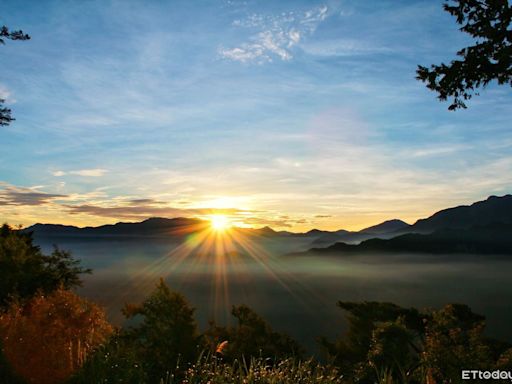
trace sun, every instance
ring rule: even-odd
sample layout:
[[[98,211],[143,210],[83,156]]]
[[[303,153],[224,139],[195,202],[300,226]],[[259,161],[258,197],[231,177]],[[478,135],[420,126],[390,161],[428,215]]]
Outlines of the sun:
[[[229,228],[231,224],[230,221],[227,216],[219,214],[215,214],[210,216],[211,227],[216,231],[224,231],[228,228]]]

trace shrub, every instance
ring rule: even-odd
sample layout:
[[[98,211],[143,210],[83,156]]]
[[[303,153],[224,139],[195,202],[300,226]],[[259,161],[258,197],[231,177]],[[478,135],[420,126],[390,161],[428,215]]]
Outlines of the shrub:
[[[101,308],[69,291],[61,288],[48,295],[39,294],[24,304],[12,303],[6,311],[0,315],[0,335],[3,346],[3,354],[15,372],[29,383],[43,384],[60,382],[68,377],[83,364],[88,355],[108,337],[112,331],[111,325],[106,321],[104,312]]]
[[[112,383],[144,383],[153,382],[158,383],[158,380],[150,381],[146,372],[145,367],[128,340],[123,335],[121,331],[112,335],[106,343],[95,350],[94,354],[89,355],[84,365],[75,374],[69,381],[69,384]]]

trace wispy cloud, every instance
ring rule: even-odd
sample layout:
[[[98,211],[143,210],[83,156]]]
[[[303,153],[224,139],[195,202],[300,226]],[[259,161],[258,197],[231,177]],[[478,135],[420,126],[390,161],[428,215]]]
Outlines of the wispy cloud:
[[[252,217],[248,217],[250,218],[244,218],[244,224],[250,225],[253,226],[268,226],[276,228],[289,228],[293,227],[289,220],[285,219],[279,219]]]
[[[396,51],[396,49],[392,49],[381,45],[371,43],[367,41],[350,38],[340,38],[333,40],[328,40],[320,42],[302,44],[301,49],[308,54],[323,57],[342,57],[364,55],[371,55],[376,54],[391,53]]]
[[[256,31],[249,37],[248,41],[242,42],[237,46],[229,48],[220,47],[218,51],[221,57],[227,59],[242,62],[257,62],[259,63],[270,62],[275,58],[285,61],[289,60],[293,58],[293,47],[300,43],[304,37],[310,35],[315,31],[319,24],[327,18],[328,14],[328,7],[324,5],[306,11],[301,13],[293,11],[278,15],[269,15],[253,14],[245,19],[241,19],[233,21],[233,26],[241,28],[246,28]]]
[[[52,174],[57,177],[61,177],[67,175],[67,174],[72,175],[76,175],[86,177],[100,177],[105,175],[108,171],[104,169],[97,168],[95,169],[90,169],[74,170],[66,172],[61,170],[55,171]]]
[[[0,184],[3,188],[0,192],[0,205],[27,206],[35,206],[48,204],[56,199],[65,197],[65,195],[47,193],[38,191],[37,188],[18,187],[4,184]]]
[[[438,156],[451,155],[457,152],[473,149],[473,146],[461,144],[453,144],[453,145],[430,147],[427,147],[415,149],[411,151],[405,151],[405,155],[408,155],[414,158],[430,157],[434,156]]]
[[[172,206],[167,203],[158,202],[150,199],[138,199],[115,205],[111,203],[104,205],[91,204],[73,205],[67,205],[63,206],[68,210],[70,214],[83,214],[100,217],[115,219],[141,220],[150,217],[165,217],[169,218],[176,217],[193,217],[217,214],[236,216],[248,213],[235,208],[177,208]]]
[[[141,220],[151,217],[202,217],[215,214],[222,214],[237,218],[243,219],[250,215],[262,213],[257,211],[232,207],[176,207],[171,203],[151,198],[133,198],[125,196],[117,196],[110,198],[99,191],[82,194],[57,194],[40,191],[43,186],[25,187],[16,186],[6,183],[0,183],[0,207],[8,207],[13,206],[19,209],[27,208],[35,212],[36,209],[58,211],[72,215],[84,215],[90,217],[106,218],[116,221],[123,219],[130,220]]]

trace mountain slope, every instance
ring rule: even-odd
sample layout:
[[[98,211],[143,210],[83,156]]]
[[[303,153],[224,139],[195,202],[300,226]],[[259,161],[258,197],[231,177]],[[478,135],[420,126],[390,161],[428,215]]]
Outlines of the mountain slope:
[[[383,253],[389,252],[398,253],[403,252],[441,254],[455,253],[478,254],[501,254],[512,255],[512,224],[492,224],[485,226],[481,226],[468,229],[445,229],[436,231],[430,234],[423,234],[411,233],[388,239],[368,239],[357,245],[352,245],[344,243],[337,243],[326,248],[312,248],[306,253],[329,253],[333,254],[378,252]]]
[[[312,246],[328,246],[338,242],[342,242],[350,244],[355,244],[371,238],[385,238],[385,239],[397,236],[399,231],[404,231],[411,226],[410,225],[398,219],[392,219],[394,220],[389,220],[357,232],[352,232],[341,230],[334,232],[327,232],[318,237],[312,242]]]
[[[512,195],[506,195],[501,197],[491,196],[486,200],[477,202],[467,206],[460,206],[442,210],[427,218],[418,220],[415,224],[408,228],[408,232],[421,233],[430,233],[436,230],[449,228],[454,229],[467,229],[478,225],[481,226],[495,223],[512,224]]]

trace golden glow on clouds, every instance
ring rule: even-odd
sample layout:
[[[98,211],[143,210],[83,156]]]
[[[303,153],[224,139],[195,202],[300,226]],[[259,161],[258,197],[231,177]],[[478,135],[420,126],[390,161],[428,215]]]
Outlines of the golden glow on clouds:
[[[239,205],[237,199],[230,197],[225,196],[227,197],[218,197],[211,200],[202,202],[203,205],[209,207],[218,209],[222,209],[233,208]]]
[[[225,227],[246,227],[259,228],[267,226],[279,231],[304,232],[314,228],[324,230],[357,230],[374,225],[386,220],[397,218],[413,223],[418,218],[426,217],[441,209],[452,206],[473,203],[477,198],[462,198],[455,196],[446,201],[418,197],[419,191],[412,189],[406,194],[387,196],[373,198],[371,193],[352,195],[325,195],[292,193],[284,194],[274,193],[204,194],[200,193],[184,195],[142,193],[131,196],[118,195],[110,196],[103,187],[80,193],[74,191],[68,192],[67,188],[53,189],[46,187],[20,187],[0,182],[0,216],[3,222],[15,225],[29,226],[38,222],[80,226],[96,226],[124,221],[129,222],[139,222],[151,217],[173,218],[178,217],[191,217],[212,221],[217,233]]]

